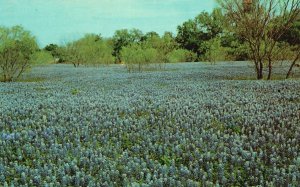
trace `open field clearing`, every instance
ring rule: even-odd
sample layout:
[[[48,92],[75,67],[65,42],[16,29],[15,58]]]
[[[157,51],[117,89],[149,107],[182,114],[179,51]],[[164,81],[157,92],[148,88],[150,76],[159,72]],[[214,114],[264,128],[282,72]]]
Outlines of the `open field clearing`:
[[[97,68],[74,68],[70,65],[52,65],[48,67],[36,67],[30,73],[24,74],[19,82],[0,83],[0,185],[57,186],[214,186],[218,184],[226,186],[254,185],[273,186],[300,186],[300,83],[299,79],[269,81],[257,80],[251,66],[245,63],[223,63],[216,65],[197,63],[183,63],[179,64],[168,64],[164,70],[139,73],[130,73],[122,66],[114,65]],[[279,79],[285,76],[286,68],[278,67],[274,69],[274,79]],[[300,70],[295,70],[294,77],[300,77]]]

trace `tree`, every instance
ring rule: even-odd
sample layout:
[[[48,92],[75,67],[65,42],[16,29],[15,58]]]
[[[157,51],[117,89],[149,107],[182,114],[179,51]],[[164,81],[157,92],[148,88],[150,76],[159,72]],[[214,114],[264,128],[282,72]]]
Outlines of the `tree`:
[[[120,52],[122,61],[124,61],[129,72],[130,71],[134,71],[136,70],[141,71],[143,70],[151,64],[157,64],[159,60],[158,59],[158,51],[155,49],[151,47],[147,47],[140,44],[135,43],[128,46],[122,48],[121,53]]]
[[[281,42],[282,41],[288,42],[290,45],[300,45],[300,17],[299,15],[297,19],[294,23],[291,27],[291,28],[287,30],[287,32],[283,34],[280,38]]]
[[[220,61],[225,60],[226,54],[226,48],[222,47],[221,44],[221,39],[218,37],[216,37],[212,39],[203,43],[203,48],[206,48],[206,52],[204,56],[204,59],[207,60],[213,64],[214,64],[218,61]]]
[[[165,32],[161,39],[162,41],[162,43],[160,47],[159,46],[159,51],[161,51],[165,57],[168,53],[169,53],[179,48],[179,46],[175,39],[175,38],[171,32]]]
[[[84,63],[84,60],[81,51],[79,42],[75,41],[75,42],[68,43],[64,49],[63,50],[63,54],[64,58],[68,63],[72,63],[74,66],[75,67],[79,67],[80,64]]]
[[[60,47],[56,44],[51,44],[47,45],[44,49],[46,51],[50,52],[50,53],[54,59],[55,62],[62,62],[64,61],[62,57],[62,51],[61,47]]]
[[[297,20],[293,25],[285,34],[281,36],[281,40],[290,44],[292,49],[293,55],[290,55],[295,57],[293,58],[289,69],[286,76],[287,79],[291,76],[293,68],[296,66],[297,61],[299,61],[300,57],[300,15]]]
[[[174,50],[167,54],[167,59],[169,63],[186,62],[194,62],[196,60],[197,56],[196,54],[191,51],[184,49],[174,49]]]
[[[35,37],[32,36],[30,32],[25,30],[20,26],[13,26],[15,27],[8,28],[4,27],[0,27],[0,74],[4,82],[12,81],[20,77],[20,76],[30,65],[32,55],[36,52],[38,48]]]
[[[242,61],[249,60],[248,53],[249,50],[248,47],[244,41],[235,34],[226,30],[225,30],[220,37],[222,47],[226,48],[226,60],[235,61]]]
[[[122,49],[122,48],[134,43],[138,43],[142,41],[143,37],[143,33],[140,30],[136,29],[126,30],[128,29],[124,29],[120,30],[117,30],[114,35],[113,38],[114,45],[113,54],[115,56],[117,64],[121,62],[121,58],[120,53]]]
[[[299,15],[300,13],[300,0],[242,0],[217,0],[227,18],[229,28],[236,34],[246,42],[250,49],[250,58],[254,63],[257,76],[257,79],[263,79],[263,74],[264,66],[267,65],[268,69],[268,79],[271,79],[273,63],[274,61],[273,57],[275,48],[280,38],[293,24]]]
[[[183,48],[192,51],[198,55],[198,57],[199,57],[207,52],[202,49],[201,47],[202,43],[211,39],[219,35],[223,32],[223,18],[224,20],[222,13],[220,9],[214,9],[212,13],[210,14],[206,12],[203,12],[196,17],[195,19],[191,19],[185,22],[180,26],[177,27],[177,33],[176,40],[180,45]]]
[[[33,65],[46,65],[52,63],[53,63],[53,57],[50,52],[44,50],[40,50],[33,54],[33,55],[31,59],[32,66]]]
[[[199,50],[201,43],[206,37],[204,35],[200,30],[195,21],[190,19],[182,24],[182,25],[177,27],[177,33],[176,40],[180,45],[183,48],[193,52],[197,54],[198,58],[201,54],[201,53]]]
[[[64,57],[66,60],[74,65],[74,67],[78,67],[80,64],[87,65],[85,66],[90,65],[109,64],[114,62],[114,58],[112,55],[113,50],[106,40],[102,39],[101,36],[93,34],[86,34],[84,37],[76,41],[67,44],[66,48],[65,49],[65,55]]]
[[[151,31],[147,33],[143,36],[142,35],[141,41],[145,41],[149,39],[149,38],[160,37],[158,33],[153,31]]]
[[[156,34],[152,34],[153,32],[150,34],[152,35],[148,35],[146,40],[143,41],[142,44],[144,47],[145,48],[153,48],[157,50],[158,51],[158,55],[157,58],[158,62],[156,63],[167,63],[168,61],[168,54],[179,47],[172,34],[173,33],[167,32],[166,31],[162,37]]]

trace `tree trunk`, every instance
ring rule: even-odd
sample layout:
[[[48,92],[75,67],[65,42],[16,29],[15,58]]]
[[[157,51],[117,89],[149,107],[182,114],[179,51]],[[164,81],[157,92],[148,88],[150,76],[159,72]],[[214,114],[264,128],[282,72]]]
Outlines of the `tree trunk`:
[[[266,79],[270,80],[271,79],[272,71],[272,61],[270,57],[268,60],[268,67],[269,71],[268,74],[268,78]]]
[[[257,75],[257,79],[259,80],[263,79],[263,63],[261,62],[259,62],[258,71]]]
[[[293,68],[300,57],[300,50],[299,50],[297,55],[293,61],[286,76],[286,78],[287,80],[290,76],[292,72]]]
[[[79,67],[79,63],[73,63],[73,64],[75,68]]]
[[[255,60],[254,59],[255,66],[255,70],[257,75],[257,79],[259,79],[259,63]]]

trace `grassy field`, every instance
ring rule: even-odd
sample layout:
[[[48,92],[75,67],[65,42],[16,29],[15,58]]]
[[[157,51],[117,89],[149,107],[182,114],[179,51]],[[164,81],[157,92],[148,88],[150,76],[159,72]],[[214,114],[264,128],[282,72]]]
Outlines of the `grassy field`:
[[[256,81],[253,67],[246,63],[222,63],[215,65],[200,63],[182,63],[180,64],[168,64],[164,70],[139,73],[129,73],[121,64],[97,68],[74,68],[70,65],[55,65],[33,68],[31,72],[24,75],[18,83],[0,83],[0,185],[57,186],[217,186],[247,186],[251,185],[274,186],[300,186],[300,82],[298,78],[287,80],[276,80],[283,78],[287,68],[277,66],[274,70],[274,81]],[[299,77],[299,69],[294,76]]]

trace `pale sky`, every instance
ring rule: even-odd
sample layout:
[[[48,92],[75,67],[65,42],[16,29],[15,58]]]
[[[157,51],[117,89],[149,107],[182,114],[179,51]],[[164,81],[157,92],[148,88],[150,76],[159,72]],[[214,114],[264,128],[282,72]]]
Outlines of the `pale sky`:
[[[41,46],[51,43],[61,44],[71,40],[77,39],[87,33],[100,33],[105,37],[111,37],[115,30],[126,28],[128,29],[135,28],[142,30],[144,32],[155,31],[162,35],[166,31],[170,31],[176,34],[176,28],[185,21],[194,17],[203,11],[211,11],[215,6],[215,0],[0,0],[0,25],[5,26],[22,25],[25,29],[29,30],[37,37],[38,41]]]

